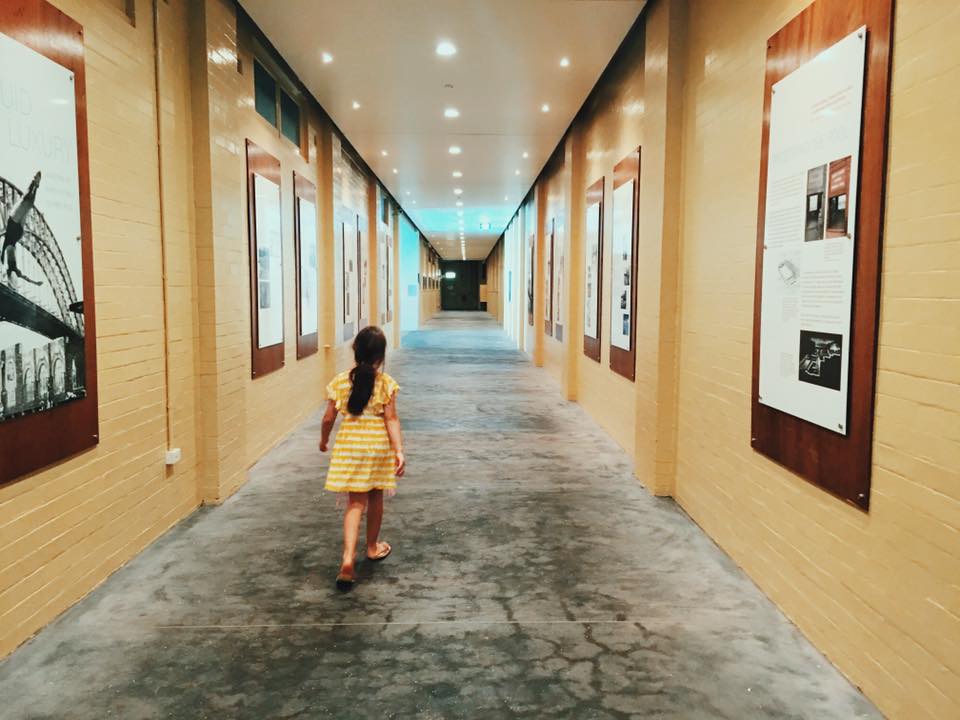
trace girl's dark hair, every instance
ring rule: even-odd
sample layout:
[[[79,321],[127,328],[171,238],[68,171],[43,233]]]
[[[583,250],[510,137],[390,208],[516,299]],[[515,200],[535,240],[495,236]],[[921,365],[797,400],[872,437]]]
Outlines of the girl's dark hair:
[[[358,416],[362,414],[372,395],[376,380],[378,366],[384,362],[386,347],[386,338],[381,329],[375,326],[368,326],[358,333],[353,343],[354,354],[356,365],[350,374],[352,386],[351,393],[346,407],[352,416]]]

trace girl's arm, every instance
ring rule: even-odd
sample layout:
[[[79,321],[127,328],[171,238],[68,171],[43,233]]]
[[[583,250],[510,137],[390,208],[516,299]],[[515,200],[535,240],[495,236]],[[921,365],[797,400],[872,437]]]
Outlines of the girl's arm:
[[[397,477],[403,477],[405,470],[405,459],[403,451],[402,437],[400,423],[396,408],[396,397],[395,395],[384,408],[384,419],[390,442],[396,456],[396,469],[395,473]]]
[[[329,438],[334,426],[338,413],[335,402],[331,400],[329,400],[322,422],[322,430],[319,445],[320,452],[326,452],[328,448]]]

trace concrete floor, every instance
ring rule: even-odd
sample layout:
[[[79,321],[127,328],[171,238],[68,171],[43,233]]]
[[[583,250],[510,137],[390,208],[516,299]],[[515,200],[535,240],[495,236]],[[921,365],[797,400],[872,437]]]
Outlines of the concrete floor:
[[[389,356],[387,365],[403,386],[400,403],[410,468],[397,497],[388,503],[383,537],[394,544],[394,554],[381,565],[361,564],[361,582],[349,594],[339,594],[333,584],[340,551],[340,516],[321,488],[327,459],[315,451],[320,418],[314,417],[252,470],[250,482],[222,507],[203,509],[183,522],[0,666],[0,718],[18,718],[251,718],[620,718],[849,720],[882,716],[830,665],[672,501],[650,497],[631,475],[629,459],[575,404],[561,402],[557,386],[516,352],[485,314],[445,314],[405,340],[407,349]]]

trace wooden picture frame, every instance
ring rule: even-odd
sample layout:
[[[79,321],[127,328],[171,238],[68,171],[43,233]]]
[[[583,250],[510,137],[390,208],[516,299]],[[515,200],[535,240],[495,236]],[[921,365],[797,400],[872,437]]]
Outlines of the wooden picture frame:
[[[637,306],[637,279],[639,232],[640,167],[641,163],[641,149],[638,148],[614,166],[613,181],[613,193],[624,184],[633,183],[631,224],[630,299],[631,307],[629,337],[629,350],[618,347],[612,343],[612,332],[609,340],[610,360],[610,369],[631,381],[635,381],[636,365],[636,328]],[[615,251],[615,244],[611,244]]]
[[[584,333],[583,340],[583,352],[589,358],[597,362],[601,362],[603,302],[603,268],[604,246],[604,190],[605,178],[602,177],[587,188],[585,195],[585,214],[590,212],[590,208],[595,205],[599,205],[598,233],[598,257],[595,275],[593,281],[597,299],[597,304],[595,321],[596,337],[591,337]],[[585,273],[588,266],[587,257],[588,250],[586,229],[584,235],[584,261]],[[584,286],[584,318],[586,318],[586,294],[587,282]]]
[[[555,252],[555,233],[554,220],[551,218],[547,240],[548,245],[546,254],[547,264],[545,275],[545,306],[544,329],[545,334],[549,336],[553,336],[553,324],[554,274]]]
[[[306,178],[294,171],[293,176],[294,198],[295,271],[296,283],[297,360],[300,360],[318,352],[319,309],[316,304],[311,310],[317,314],[317,324],[318,330],[312,333],[302,334],[304,311],[311,311],[302,307],[302,286],[303,279],[302,256],[302,247],[304,242],[312,242],[315,248],[319,246],[317,236],[305,239],[302,234],[300,204],[302,200],[312,203],[316,211],[317,205],[317,197],[316,186]],[[320,285],[318,272],[317,283],[318,290]]]
[[[535,275],[536,245],[536,237],[535,233],[531,233],[527,238],[526,259],[527,262],[526,285],[527,321],[528,327],[533,327],[535,319],[534,310]]]
[[[0,5],[0,32],[73,73],[77,148],[77,162],[79,193],[83,329],[83,358],[84,396],[32,414],[11,418],[0,423],[0,485],[8,483],[96,446],[99,441],[96,328],[96,318],[91,211],[89,149],[86,102],[84,32],[82,26],[45,0],[4,0]]]
[[[258,378],[282,368],[285,363],[285,339],[264,348],[259,347],[259,310],[260,300],[258,270],[257,235],[255,177],[259,176],[277,185],[281,191],[281,162],[250,140],[246,139],[248,239],[251,319],[251,374],[253,378]]]
[[[369,323],[369,318],[365,318],[363,313],[364,305],[369,303],[367,297],[369,285],[369,278],[364,283],[364,275],[363,264],[365,259],[369,260],[368,256],[369,254],[365,249],[365,245],[363,233],[360,225],[361,217],[358,213],[356,217],[357,269],[357,327],[358,331],[366,327]]]
[[[893,10],[893,0],[816,0],[768,40],[764,94],[756,258],[752,393],[751,443],[752,448],[807,480],[864,511],[869,510],[881,259]],[[856,237],[848,382],[849,395],[847,432],[845,436],[759,403],[760,321],[771,99],[773,85],[803,64],[865,24],[867,28]]]

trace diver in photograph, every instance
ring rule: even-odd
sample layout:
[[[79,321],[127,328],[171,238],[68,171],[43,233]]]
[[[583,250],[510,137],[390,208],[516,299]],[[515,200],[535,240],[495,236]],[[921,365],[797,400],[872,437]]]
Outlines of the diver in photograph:
[[[22,239],[24,232],[24,223],[29,212],[34,208],[34,204],[41,177],[39,170],[35,175],[27,191],[7,219],[5,228],[2,234],[3,240],[2,250],[0,250],[0,264],[6,261],[8,278],[15,275],[27,282],[37,286],[44,285],[42,281],[33,280],[22,273],[19,268],[16,259],[15,245]]]

